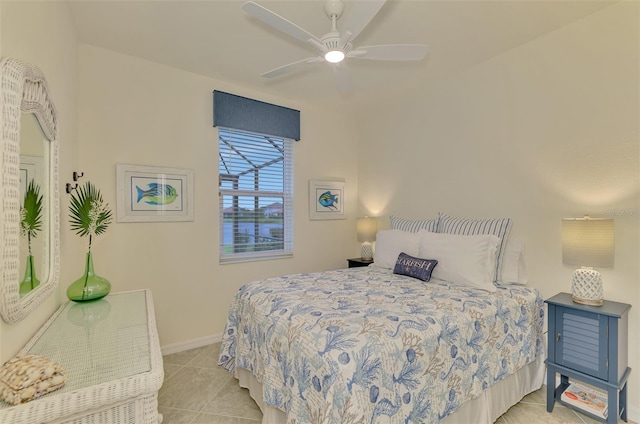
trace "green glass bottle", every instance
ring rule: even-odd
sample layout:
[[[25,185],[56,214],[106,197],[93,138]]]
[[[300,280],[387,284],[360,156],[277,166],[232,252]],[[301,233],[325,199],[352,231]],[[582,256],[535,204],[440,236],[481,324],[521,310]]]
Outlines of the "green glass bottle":
[[[25,275],[19,286],[19,294],[21,298],[31,291],[40,284],[40,281],[37,279],[35,269],[34,262],[34,258],[32,255],[28,255],[27,259]]]
[[[84,275],[72,283],[67,290],[67,296],[70,300],[78,302],[94,300],[99,299],[108,295],[111,289],[111,285],[108,280],[95,274],[93,266],[92,254],[89,251],[86,255],[85,270]]]

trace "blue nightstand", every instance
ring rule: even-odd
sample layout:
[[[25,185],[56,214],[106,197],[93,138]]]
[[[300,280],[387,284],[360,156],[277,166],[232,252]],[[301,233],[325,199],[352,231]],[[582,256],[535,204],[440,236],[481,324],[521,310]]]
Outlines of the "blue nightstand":
[[[589,416],[600,421],[604,420],[562,401],[560,396],[568,386],[570,378],[595,386],[607,392],[608,402],[608,415],[606,422],[610,424],[616,424],[619,416],[623,421],[627,422],[627,381],[631,370],[628,366],[628,315],[631,305],[617,302],[607,301],[601,306],[592,306],[573,303],[570,293],[561,293],[545,301],[548,305],[548,357],[545,362],[547,366],[547,411],[552,412],[556,400]],[[560,373],[561,381],[559,385],[555,387],[556,373]]]

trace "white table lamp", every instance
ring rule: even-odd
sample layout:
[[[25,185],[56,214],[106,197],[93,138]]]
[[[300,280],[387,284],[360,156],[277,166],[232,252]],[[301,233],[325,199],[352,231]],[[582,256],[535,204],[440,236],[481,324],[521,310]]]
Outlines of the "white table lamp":
[[[582,218],[568,218],[562,219],[562,250],[563,264],[581,266],[574,273],[571,288],[573,302],[582,304],[598,306],[603,305],[603,288],[601,275],[594,267],[614,267],[614,219],[593,219],[586,216]]]
[[[366,216],[357,218],[357,237],[358,241],[362,242],[361,249],[361,259],[368,260],[373,259],[373,250],[371,242],[375,241],[377,229],[377,222],[376,218]]]

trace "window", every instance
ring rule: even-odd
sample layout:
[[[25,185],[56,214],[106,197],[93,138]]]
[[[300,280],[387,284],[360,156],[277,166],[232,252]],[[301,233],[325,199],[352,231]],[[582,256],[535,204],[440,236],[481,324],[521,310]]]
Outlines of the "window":
[[[292,172],[293,166],[293,140],[250,132],[219,127],[219,184],[220,234],[220,258],[221,262],[269,258],[291,255],[293,251],[293,204],[292,200],[293,184]]]
[[[300,111],[232,94],[213,90],[213,126],[219,129],[219,187],[220,261],[225,262],[291,256],[293,251],[293,140],[300,140]]]

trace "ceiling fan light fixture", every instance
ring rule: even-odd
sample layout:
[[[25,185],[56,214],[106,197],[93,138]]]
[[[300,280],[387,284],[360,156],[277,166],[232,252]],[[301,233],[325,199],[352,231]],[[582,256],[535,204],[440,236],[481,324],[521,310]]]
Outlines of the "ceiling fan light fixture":
[[[334,63],[338,63],[344,60],[345,56],[344,52],[340,50],[331,50],[326,53],[324,57],[327,62]]]

